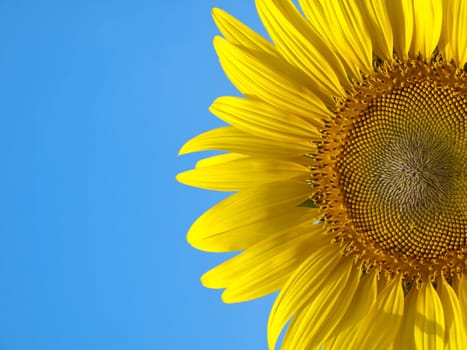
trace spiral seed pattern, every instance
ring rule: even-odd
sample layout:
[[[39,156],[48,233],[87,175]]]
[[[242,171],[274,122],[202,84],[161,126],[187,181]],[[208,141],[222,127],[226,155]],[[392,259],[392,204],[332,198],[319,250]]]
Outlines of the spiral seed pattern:
[[[319,145],[318,164],[314,181],[318,189],[317,201],[323,207],[331,232],[336,232],[336,240],[368,264],[391,270],[401,270],[407,275],[436,274],[440,271],[451,274],[464,270],[466,265],[467,239],[467,98],[465,73],[441,62],[430,63],[414,60],[407,63],[382,67],[375,76],[358,86],[346,101],[341,101],[335,113],[335,118],[323,129],[324,141]]]

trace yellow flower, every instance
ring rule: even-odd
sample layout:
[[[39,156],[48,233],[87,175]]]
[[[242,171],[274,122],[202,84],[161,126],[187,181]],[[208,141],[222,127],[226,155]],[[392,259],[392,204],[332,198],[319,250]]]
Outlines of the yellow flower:
[[[224,72],[244,97],[220,97],[210,108],[211,112],[230,125],[201,134],[185,144],[180,153],[219,149],[227,153],[201,160],[194,169],[178,175],[179,182],[207,189],[236,192],[201,216],[190,229],[187,239],[194,247],[211,252],[244,251],[202,276],[204,286],[224,289],[224,302],[241,302],[280,291],[271,312],[268,327],[268,346],[273,349],[282,330],[289,322],[282,345],[283,349],[425,349],[462,349],[467,347],[467,167],[467,75],[463,69],[467,59],[467,1],[459,0],[299,0],[301,12],[288,0],[256,0],[257,8],[272,43],[220,9],[214,10],[214,19],[225,38],[215,37],[214,44]]]

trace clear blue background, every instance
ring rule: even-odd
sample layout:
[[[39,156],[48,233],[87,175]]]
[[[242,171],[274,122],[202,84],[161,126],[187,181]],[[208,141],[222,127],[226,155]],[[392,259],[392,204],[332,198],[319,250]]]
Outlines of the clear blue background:
[[[225,305],[220,301],[220,292],[203,288],[198,280],[202,273],[223,260],[226,256],[197,252],[185,242],[185,233],[196,217],[220,199],[223,195],[190,188],[176,183],[174,174],[193,166],[200,155],[177,157],[179,147],[190,137],[221,124],[206,110],[217,95],[235,94],[234,89],[223,75],[212,47],[212,39],[217,31],[211,19],[211,7],[223,7],[255,28],[260,29],[253,1],[232,1],[82,0],[1,0],[0,5],[0,180],[0,350],[185,349],[266,349],[266,323],[273,297],[245,304]]]

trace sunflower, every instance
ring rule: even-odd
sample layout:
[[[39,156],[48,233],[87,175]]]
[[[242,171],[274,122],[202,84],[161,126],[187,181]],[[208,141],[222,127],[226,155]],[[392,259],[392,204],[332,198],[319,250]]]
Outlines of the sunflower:
[[[256,0],[258,13],[271,39],[267,40],[222,10],[213,10],[214,19],[223,36],[215,38],[214,45],[223,69],[243,97],[219,97],[209,110],[229,125],[197,135],[183,146],[180,153],[214,150],[225,152],[202,160],[193,169],[178,175],[179,182],[207,189],[235,192],[196,220],[188,233],[188,240],[195,248],[212,252],[242,252],[205,274],[201,282],[209,288],[224,288],[224,302],[242,302],[280,291],[271,310],[268,326],[268,348],[275,349],[281,332],[285,332],[281,347],[285,349],[460,349],[467,347],[467,76],[464,68],[467,58],[467,1],[459,0],[299,0],[300,9],[289,0]]]

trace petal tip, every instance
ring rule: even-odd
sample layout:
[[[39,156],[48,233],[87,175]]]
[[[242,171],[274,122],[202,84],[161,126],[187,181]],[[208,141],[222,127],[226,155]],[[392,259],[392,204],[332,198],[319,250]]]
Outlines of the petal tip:
[[[212,7],[211,13],[214,20],[215,21],[216,21],[221,17],[222,17],[225,12],[225,11],[219,8],[214,7],[213,9]]]
[[[176,181],[182,184],[187,184],[186,181],[186,173],[189,171],[184,172],[180,173],[175,176]]]
[[[195,147],[197,146],[194,146],[199,135],[196,135],[196,136],[187,141],[180,149],[178,153],[178,156],[180,156],[195,152],[200,151],[200,150]]]
[[[212,288],[213,283],[212,282],[210,276],[210,271],[208,271],[201,276],[200,280],[202,285],[207,288]]]
[[[238,300],[233,296],[231,294],[229,290],[230,289],[225,289],[221,296],[222,301],[227,304],[232,304],[241,302],[242,301]]]
[[[225,47],[226,43],[227,43],[226,39],[218,35],[216,35],[215,37],[214,35],[213,41],[214,49],[215,47],[216,51],[224,47]]]
[[[193,230],[193,225],[189,230],[186,236],[186,241],[193,247],[198,249],[199,237],[198,239],[196,230]]]
[[[186,143],[179,149],[178,154],[178,156],[180,156],[190,153],[188,146],[187,148],[187,143]]]

